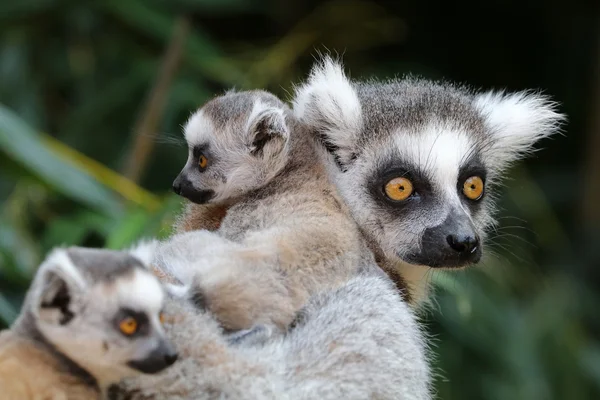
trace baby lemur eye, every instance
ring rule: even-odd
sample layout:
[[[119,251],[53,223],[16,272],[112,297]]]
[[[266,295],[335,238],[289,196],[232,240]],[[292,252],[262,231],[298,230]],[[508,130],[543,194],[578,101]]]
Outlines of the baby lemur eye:
[[[208,160],[206,156],[202,154],[201,154],[198,159],[198,165],[201,170],[205,169],[206,168],[208,164]]]
[[[129,336],[134,335],[138,330],[138,323],[136,319],[130,316],[122,319],[119,323],[119,329],[124,335]]]
[[[465,180],[463,187],[463,192],[466,197],[471,200],[478,200],[482,197],[484,190],[484,183],[482,179],[478,176],[472,176]]]
[[[413,187],[412,183],[409,179],[401,177],[397,177],[390,180],[385,186],[385,193],[391,200],[398,201],[402,201],[407,199],[413,192]]]

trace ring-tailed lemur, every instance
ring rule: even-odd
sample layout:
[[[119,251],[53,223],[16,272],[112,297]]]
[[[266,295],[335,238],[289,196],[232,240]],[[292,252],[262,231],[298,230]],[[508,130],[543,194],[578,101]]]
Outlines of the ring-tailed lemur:
[[[164,296],[163,289],[160,283],[140,261],[138,249],[120,252],[72,247],[55,249],[50,253],[37,271],[19,317],[10,329],[0,333],[0,397],[7,400],[46,399],[88,399],[101,398],[109,386],[124,378],[142,373],[153,374],[163,370],[175,362],[178,354],[166,336],[160,322]]]
[[[293,328],[284,335],[277,335],[259,343],[247,337],[233,344],[209,311],[199,309],[184,297],[168,297],[165,308],[166,318],[165,329],[169,338],[175,343],[181,354],[180,360],[170,368],[152,377],[139,376],[126,380],[113,391],[111,400],[191,399],[195,400],[224,399],[248,400],[291,399],[356,400],[370,398],[382,399],[431,400],[431,378],[427,360],[426,342],[413,313],[397,292],[396,287],[372,261],[362,264],[360,272],[341,287],[312,296],[302,310]],[[172,271],[157,267],[157,274],[169,282]],[[191,248],[180,247],[182,252],[192,251],[197,242],[190,239],[187,244]],[[180,267],[185,268],[185,264],[169,263]]]
[[[332,178],[382,266],[392,274],[400,273],[408,283],[413,300],[418,303],[425,298],[427,286],[426,276],[430,268],[455,268],[477,263],[481,257],[486,229],[493,225],[494,188],[509,165],[530,151],[535,142],[556,132],[564,116],[557,113],[555,104],[546,97],[532,92],[505,94],[501,92],[478,93],[463,87],[413,78],[358,82],[347,79],[341,64],[326,56],[313,69],[306,83],[297,87],[294,101],[294,114],[309,127],[322,146],[324,159]]]
[[[195,291],[194,298],[213,312],[225,327],[232,330],[249,329],[257,323],[271,324],[285,330],[311,294],[343,284],[356,273],[358,266],[363,259],[372,257],[348,211],[330,183],[312,140],[291,114],[291,110],[275,96],[263,91],[229,92],[210,101],[190,117],[184,129],[189,151],[187,163],[173,184],[174,191],[195,203],[206,203],[228,209],[216,232],[196,231],[176,235],[163,245],[162,254],[182,254],[187,268],[177,268],[181,282],[191,285]],[[201,219],[192,206],[182,217],[182,223],[190,229],[203,227],[193,225]],[[196,246],[187,245],[191,238],[196,238]]]

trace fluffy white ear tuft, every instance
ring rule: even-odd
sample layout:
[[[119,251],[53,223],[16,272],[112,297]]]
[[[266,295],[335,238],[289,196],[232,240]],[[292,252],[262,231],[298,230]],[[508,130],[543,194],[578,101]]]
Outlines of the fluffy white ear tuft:
[[[562,123],[565,119],[564,115],[557,112],[557,103],[553,102],[547,96],[527,91],[510,94],[505,94],[501,92],[489,92],[475,96],[474,103],[487,121],[492,137],[489,146],[485,146],[490,160],[495,168],[504,168],[512,162],[522,157],[532,150],[532,146],[539,140],[558,132]]]
[[[65,249],[59,248],[53,250],[42,263],[37,272],[32,285],[32,294],[31,305],[33,314],[48,323],[55,324],[64,323],[70,319],[70,314],[68,309],[71,298],[76,293],[84,290],[87,286],[85,279],[69,257]]]
[[[313,68],[306,83],[296,88],[293,103],[294,112],[295,116],[315,130],[318,135],[322,136],[329,145],[333,146],[338,159],[344,164],[348,163],[351,159],[357,144],[362,125],[362,108],[356,92],[343,70],[343,65],[327,56],[319,61]]]
[[[160,244],[159,240],[153,239],[142,239],[125,251],[127,251],[132,255],[140,260],[144,266],[149,267],[153,261],[156,253],[157,248]]]

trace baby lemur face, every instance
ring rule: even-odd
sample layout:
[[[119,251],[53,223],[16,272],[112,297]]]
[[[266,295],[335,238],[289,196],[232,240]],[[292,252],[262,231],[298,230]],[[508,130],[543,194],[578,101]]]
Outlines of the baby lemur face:
[[[189,151],[187,162],[173,184],[173,191],[195,203],[218,203],[235,198],[264,185],[284,167],[287,160],[288,142],[289,133],[285,118],[289,108],[275,96],[263,91],[249,91],[245,92],[229,92],[210,101],[191,116],[184,128],[184,132]]]
[[[386,258],[414,265],[433,267],[460,267],[479,262],[486,230],[492,223],[494,188],[506,167],[528,151],[536,140],[554,133],[562,117],[545,97],[532,93],[478,93],[448,84],[412,79],[363,82],[353,82],[346,77],[340,64],[326,58],[322,64],[314,68],[307,83],[298,88],[294,105],[295,115],[310,126],[322,143],[334,180],[367,238],[378,247]]]
[[[139,259],[126,252],[79,248],[55,249],[43,263],[36,276],[25,307],[31,313],[36,327],[44,338],[61,352],[97,379],[104,382],[115,382],[124,377],[140,373],[156,373],[171,365],[177,358],[177,354],[171,343],[166,339],[161,323],[161,311],[163,306],[164,292],[159,282],[144,266]]]

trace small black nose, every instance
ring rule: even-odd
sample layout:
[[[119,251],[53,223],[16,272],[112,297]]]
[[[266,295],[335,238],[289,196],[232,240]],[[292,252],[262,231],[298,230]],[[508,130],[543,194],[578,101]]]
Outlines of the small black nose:
[[[451,248],[456,251],[460,253],[466,253],[471,254],[475,252],[478,248],[479,242],[478,238],[471,236],[466,235],[462,236],[454,235],[448,235],[446,239]]]
[[[175,194],[180,195],[181,193],[181,181],[178,177],[173,183],[172,186],[172,190],[173,190]]]
[[[174,352],[173,352],[165,355],[165,362],[167,366],[169,366],[173,364],[178,358],[178,353]]]
[[[145,359],[132,360],[127,363],[128,366],[140,372],[147,374],[154,374],[160,372],[174,363],[178,358],[178,354],[174,347],[169,342],[163,341],[144,358]]]

